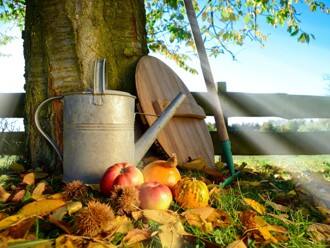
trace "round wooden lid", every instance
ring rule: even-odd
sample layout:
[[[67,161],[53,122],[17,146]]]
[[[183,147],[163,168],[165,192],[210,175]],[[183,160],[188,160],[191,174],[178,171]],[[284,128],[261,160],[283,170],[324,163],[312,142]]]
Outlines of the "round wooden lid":
[[[143,56],[138,63],[135,76],[138,99],[143,112],[149,114],[159,115],[174,98],[180,92],[184,93],[187,97],[177,111],[175,115],[158,135],[157,139],[162,149],[169,155],[176,153],[179,163],[188,161],[189,157],[193,159],[199,157],[203,157],[211,167],[214,162],[214,152],[212,140],[206,124],[204,121],[205,115],[204,111],[197,103],[187,88],[182,81],[171,68],[157,58],[149,56]],[[146,115],[145,117],[148,124],[150,125],[155,121],[157,117]]]

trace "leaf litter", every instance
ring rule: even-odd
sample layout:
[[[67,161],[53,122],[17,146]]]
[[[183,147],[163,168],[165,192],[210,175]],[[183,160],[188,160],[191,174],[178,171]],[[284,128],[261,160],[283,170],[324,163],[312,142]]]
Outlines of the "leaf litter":
[[[309,211],[310,216],[314,216],[315,222],[307,222],[303,238],[307,242],[313,242],[317,244],[324,244],[330,240],[330,229],[328,224],[329,209],[324,206],[311,207],[299,201],[294,187],[284,180],[275,180],[270,176],[242,167],[242,179],[225,189],[220,188],[215,180],[206,173],[200,173],[199,178],[207,183],[210,193],[209,207],[192,209],[182,209],[173,204],[169,210],[140,210],[133,208],[128,211],[121,211],[110,205],[111,201],[101,195],[98,188],[93,185],[87,185],[77,181],[72,184],[64,184],[56,180],[46,172],[17,170],[17,184],[0,185],[0,241],[12,247],[138,247],[147,247],[153,240],[158,239],[162,247],[174,248],[179,247],[188,247],[187,241],[204,244],[202,247],[219,247],[218,240],[226,240],[226,247],[233,248],[245,248],[252,242],[255,247],[262,247],[271,244],[275,247],[279,245],[283,247],[290,242],[292,228],[302,225],[293,218],[295,212]],[[88,222],[80,221],[81,225],[97,226],[97,232],[86,232],[82,236],[77,229],[78,215]],[[236,231],[230,238],[222,236],[216,237],[216,233],[225,233],[228,229]],[[103,207],[91,209],[90,202]],[[112,212],[110,215],[103,211],[108,208]],[[94,215],[103,222],[93,220]],[[190,170],[180,172],[190,175]],[[60,189],[54,192],[53,188]]]

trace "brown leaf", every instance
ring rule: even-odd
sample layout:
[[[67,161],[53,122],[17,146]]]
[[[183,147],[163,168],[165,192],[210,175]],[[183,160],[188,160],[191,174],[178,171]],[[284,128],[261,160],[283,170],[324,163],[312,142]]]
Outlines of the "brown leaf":
[[[260,214],[262,215],[266,213],[266,208],[258,202],[252,199],[248,198],[243,198],[244,202],[251,207]]]
[[[46,187],[46,183],[44,182],[40,182],[40,184],[39,182],[33,191],[32,194],[32,198],[36,200],[44,198],[43,197],[43,192],[45,191]]]
[[[6,202],[10,196],[12,194],[8,193],[0,184],[0,202]]]
[[[61,229],[67,234],[71,234],[72,233],[71,226],[67,223],[63,221],[59,220],[56,219],[51,216],[49,216],[48,220],[55,225]]]
[[[317,223],[310,225],[307,230],[310,232],[314,240],[319,241],[323,241],[330,242],[330,225],[318,223]]]
[[[228,215],[223,211],[218,209],[216,209],[209,207],[204,208],[189,209],[183,213],[182,214],[190,225],[199,227],[201,229],[205,232],[210,232],[216,227],[224,227],[229,225],[230,223]]]
[[[178,221],[180,221],[178,214],[169,210],[143,210],[143,216],[148,219],[156,222],[160,224],[163,224],[174,223]]]
[[[151,234],[148,230],[134,229],[130,231],[129,231],[123,239],[123,241],[122,241],[125,246],[129,246],[136,243],[146,240],[150,238]]]
[[[251,211],[245,211],[241,214],[240,218],[242,223],[246,230],[246,232],[251,232],[256,234],[260,234],[265,241],[269,241],[274,243],[278,243],[278,241],[271,233],[271,231],[281,233],[286,233],[287,231],[284,227],[273,225],[268,224],[261,216],[257,216],[255,212]],[[280,238],[283,239],[283,237]]]
[[[9,236],[15,239],[24,238],[34,224],[36,219],[36,218],[32,217],[34,218],[29,218],[24,220],[13,226],[9,227],[6,231],[7,231]]]
[[[242,240],[237,240],[233,242],[228,245],[227,248],[247,248],[247,246],[245,244]]]
[[[275,203],[270,201],[266,201],[266,205],[268,205],[272,207],[273,209],[283,212],[288,212],[289,210],[289,208],[283,205]]]
[[[23,198],[26,192],[24,189],[22,189],[15,193],[11,199],[12,202],[20,202]]]
[[[0,212],[0,221],[9,216],[7,215],[9,214],[3,213],[5,212]]]
[[[33,185],[35,182],[35,175],[32,171],[31,173],[25,174],[23,178],[22,183],[29,185]]]
[[[287,218],[290,217],[286,214],[282,214],[278,215],[269,213],[266,215],[272,216],[272,217],[282,221],[283,223],[288,224],[293,224],[295,223]]]

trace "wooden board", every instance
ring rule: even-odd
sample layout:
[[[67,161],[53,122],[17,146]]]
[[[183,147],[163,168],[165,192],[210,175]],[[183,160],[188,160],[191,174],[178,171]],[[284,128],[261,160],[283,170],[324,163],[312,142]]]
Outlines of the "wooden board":
[[[186,162],[190,157],[193,159],[199,157],[203,157],[211,167],[214,162],[214,151],[211,137],[208,131],[206,123],[204,122],[205,114],[202,108],[198,105],[193,97],[182,81],[173,70],[157,58],[149,56],[143,56],[138,63],[135,76],[138,99],[144,113],[158,115],[166,106],[180,91],[187,95],[186,99],[177,111],[175,115],[160,133],[157,138],[158,141],[163,150],[168,154],[176,153],[178,158],[179,163]],[[148,115],[145,115],[147,122],[150,126],[155,121],[156,117]]]

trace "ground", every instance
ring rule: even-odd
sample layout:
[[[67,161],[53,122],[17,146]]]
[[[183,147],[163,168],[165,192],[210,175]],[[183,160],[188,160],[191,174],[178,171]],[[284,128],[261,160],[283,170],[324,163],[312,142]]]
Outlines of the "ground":
[[[94,247],[96,243],[102,247],[159,247],[164,246],[177,247],[181,244],[187,247],[327,247],[330,243],[330,212],[327,204],[330,197],[329,175],[330,167],[330,156],[273,156],[233,157],[241,172],[240,178],[231,185],[223,189],[217,186],[218,180],[208,176],[199,171],[194,171],[179,169],[182,175],[202,180],[207,184],[210,191],[209,207],[192,210],[183,209],[177,203],[173,202],[168,212],[156,211],[135,211],[126,215],[116,216],[111,223],[116,226],[116,231],[108,232],[91,237],[77,235],[75,227],[76,216],[84,210],[89,203],[88,198],[112,205],[106,197],[100,195],[97,189],[93,186],[88,186],[87,195],[82,199],[63,200],[55,193],[64,191],[66,185],[62,184],[59,177],[36,170],[33,171],[33,180],[30,172],[16,163],[12,164],[7,158],[2,158],[2,175],[0,179],[0,184],[11,196],[4,202],[0,203],[0,242],[7,243],[14,247],[31,247],[42,244],[46,247],[55,244],[59,247],[70,244],[78,245],[82,247]],[[39,206],[50,201],[59,204],[66,204],[59,221],[54,221],[54,214],[63,208],[56,209],[49,206]],[[14,222],[17,217],[25,213],[24,221]],[[37,210],[27,213],[28,206],[34,206]],[[13,200],[13,192],[18,193],[25,190]],[[46,189],[40,190],[43,183],[47,185]],[[14,221],[8,225],[8,220]],[[7,223],[3,222],[7,217]],[[123,226],[127,227],[124,231]]]

